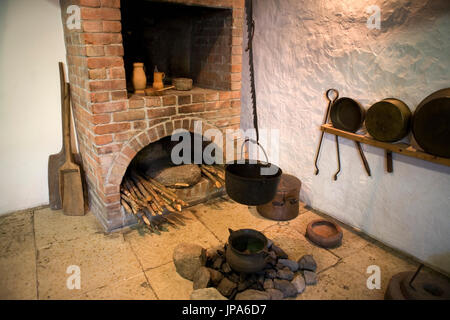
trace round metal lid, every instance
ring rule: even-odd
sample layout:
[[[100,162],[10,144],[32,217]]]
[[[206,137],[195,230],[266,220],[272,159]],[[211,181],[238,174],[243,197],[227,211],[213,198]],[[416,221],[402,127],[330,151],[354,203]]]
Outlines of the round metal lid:
[[[283,173],[281,177],[280,182],[277,189],[277,192],[287,192],[293,190],[300,189],[301,185],[301,181],[299,179],[292,175],[286,174]]]

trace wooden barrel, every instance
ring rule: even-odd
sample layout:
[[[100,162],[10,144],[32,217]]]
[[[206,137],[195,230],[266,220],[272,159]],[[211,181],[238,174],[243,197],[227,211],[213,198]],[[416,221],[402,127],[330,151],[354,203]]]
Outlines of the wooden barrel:
[[[365,124],[368,132],[375,140],[386,142],[394,142],[403,138],[408,134],[410,126],[411,112],[407,105],[399,99],[391,98],[387,98],[373,104],[368,110],[366,114]]]
[[[450,158],[450,88],[446,88],[434,92],[423,100],[416,109],[413,116],[412,130],[417,143],[423,148],[425,152],[438,156]]]

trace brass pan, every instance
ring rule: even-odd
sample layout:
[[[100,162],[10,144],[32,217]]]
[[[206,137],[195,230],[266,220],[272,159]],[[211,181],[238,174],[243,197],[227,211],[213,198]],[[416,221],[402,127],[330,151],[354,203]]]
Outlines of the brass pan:
[[[412,128],[414,136],[418,144],[428,153],[438,156],[450,158],[450,88],[446,88],[437,91],[425,98],[414,111]]]

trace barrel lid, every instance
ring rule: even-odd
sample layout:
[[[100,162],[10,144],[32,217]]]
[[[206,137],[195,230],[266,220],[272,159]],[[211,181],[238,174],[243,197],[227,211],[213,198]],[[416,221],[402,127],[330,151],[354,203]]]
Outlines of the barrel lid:
[[[281,177],[280,182],[277,189],[278,192],[286,192],[297,189],[300,189],[301,185],[301,181],[299,179],[292,175],[286,174],[283,173]]]

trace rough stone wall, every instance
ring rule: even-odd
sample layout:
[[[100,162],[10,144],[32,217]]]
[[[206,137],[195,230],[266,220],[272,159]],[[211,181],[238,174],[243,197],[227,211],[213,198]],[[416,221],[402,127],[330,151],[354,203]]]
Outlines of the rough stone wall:
[[[373,176],[367,177],[353,140],[340,139],[342,171],[337,181],[331,180],[337,166],[334,136],[325,134],[320,159],[320,175],[314,176],[314,158],[320,135],[319,127],[322,122],[327,103],[323,93],[329,88],[337,88],[341,95],[358,99],[366,109],[376,101],[389,97],[401,98],[412,110],[429,94],[439,89],[450,86],[450,2],[446,0],[420,1],[395,0],[341,1],[258,0],[253,2],[256,27],[254,39],[254,51],[260,128],[280,128],[280,156],[279,163],[284,171],[295,175],[302,180],[301,200],[315,208],[357,228],[391,246],[404,251],[446,272],[450,272],[450,168],[403,156],[394,153],[394,171],[391,175],[385,171],[384,150],[363,145]],[[249,92],[248,59],[244,53],[241,124],[243,128],[253,127]],[[365,9],[373,4],[381,8],[381,29],[368,29],[366,23],[370,14]]]

